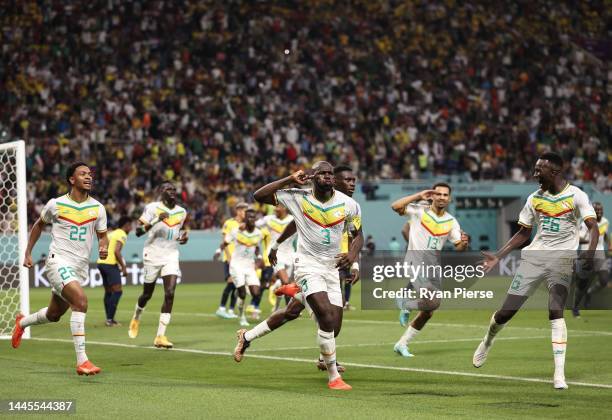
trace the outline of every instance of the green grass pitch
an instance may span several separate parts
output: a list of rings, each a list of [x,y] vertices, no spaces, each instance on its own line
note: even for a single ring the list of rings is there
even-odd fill
[[[476,369],[471,366],[472,353],[483,335],[492,310],[451,310],[439,312],[411,346],[415,358],[403,359],[393,353],[392,346],[404,330],[398,324],[396,311],[350,311],[345,313],[345,323],[337,344],[338,359],[348,367],[344,379],[355,388],[349,392],[333,391],[326,389],[326,374],[317,370],[314,361],[318,354],[314,323],[306,316],[253,343],[242,363],[235,363],[230,354],[235,344],[236,320],[220,320],[213,315],[222,288],[222,284],[178,285],[172,320],[166,335],[176,344],[173,350],[153,349],[152,343],[157,327],[163,289],[158,287],[142,318],[140,336],[133,340],[127,337],[127,327],[140,287],[126,287],[116,318],[125,325],[118,328],[105,328],[101,289],[88,290],[89,308],[86,327],[88,356],[104,370],[99,376],[77,377],[67,315],[59,323],[32,328],[33,340],[24,340],[19,350],[13,350],[8,340],[0,342],[0,399],[76,399],[77,413],[72,418],[465,418],[612,418],[612,311],[584,311],[582,319],[567,318],[569,334],[566,374],[570,389],[556,392],[551,385],[553,367],[549,324],[545,310],[522,311],[500,335],[484,367]],[[35,310],[48,304],[49,289],[31,290],[31,309]],[[354,293],[355,304],[360,303],[358,288]],[[267,301],[263,307],[264,315],[270,311]]]

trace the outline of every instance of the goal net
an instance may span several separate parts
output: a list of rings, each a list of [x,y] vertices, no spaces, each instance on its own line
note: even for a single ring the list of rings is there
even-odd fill
[[[27,210],[25,156],[25,144],[23,141],[0,144],[0,338],[10,338],[15,317],[18,312],[29,314],[29,288],[28,269],[22,266],[27,242]],[[29,329],[25,332],[24,337],[29,337]]]

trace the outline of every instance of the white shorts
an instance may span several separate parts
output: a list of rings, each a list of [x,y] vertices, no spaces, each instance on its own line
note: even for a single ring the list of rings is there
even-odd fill
[[[178,261],[173,261],[162,264],[153,264],[145,262],[143,266],[144,272],[144,283],[154,283],[159,277],[163,277],[171,275],[175,275],[180,278],[181,273]]]
[[[555,285],[559,284],[569,289],[573,273],[574,261],[572,258],[558,258],[544,262],[536,262],[522,259],[518,269],[508,290],[508,294],[523,296],[531,296],[544,280],[546,280],[548,291]]]
[[[88,265],[77,266],[74,262],[64,260],[57,256],[51,256],[47,258],[44,271],[46,277],[50,284],[53,293],[63,299],[61,294],[64,286],[73,281],[78,281],[80,283],[88,278]]]
[[[277,263],[274,267],[274,274],[275,274],[282,270],[286,271],[288,277],[290,278],[293,272],[294,265],[293,262],[294,258],[293,254],[277,254]]]
[[[238,264],[231,264],[229,269],[232,280],[236,288],[247,286],[260,286],[260,281],[255,270],[254,266],[248,267],[242,266]]]
[[[338,269],[332,264],[326,265],[310,257],[302,255],[296,255],[294,270],[295,281],[301,288],[305,299],[312,294],[320,292],[327,292],[330,303],[336,306],[343,307],[343,299],[341,289]]]

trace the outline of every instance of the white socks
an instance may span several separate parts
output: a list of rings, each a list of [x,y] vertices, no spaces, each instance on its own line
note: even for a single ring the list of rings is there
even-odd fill
[[[74,344],[77,360],[77,365],[81,365],[83,363],[88,360],[88,358],[85,352],[85,320],[86,314],[82,312],[72,311],[70,322],[70,326]]]
[[[326,332],[319,329],[317,336],[317,341],[320,347],[320,351],[327,368],[328,373],[330,382],[334,380],[340,376],[337,370],[336,361],[336,355],[334,331]]]
[[[550,320],[551,326],[551,336],[553,353],[555,370],[554,375],[556,377],[560,377],[564,378],[564,370],[567,340],[567,330],[565,320],[562,318],[558,319]]]
[[[409,325],[409,326],[401,337],[398,342],[398,344],[406,346],[420,331]]]
[[[247,341],[251,341],[264,336],[268,334],[271,330],[265,320],[250,330],[246,332],[244,336]]]
[[[140,317],[142,313],[144,310],[145,309],[140,307],[139,308],[138,303],[136,303],[135,309],[133,317],[136,320],[140,320]]]
[[[501,331],[505,325],[506,324],[497,324],[495,320],[495,313],[494,313],[490,321],[489,328],[483,340],[484,344],[489,348],[492,344],[493,340],[499,331]]]
[[[45,324],[51,322],[46,318],[47,311],[47,307],[41,309],[37,312],[29,315],[21,319],[20,324],[23,329],[30,326],[35,325]]]
[[[157,336],[165,336],[166,328],[169,323],[171,318],[171,314],[169,313],[160,313],[158,330],[157,332]]]

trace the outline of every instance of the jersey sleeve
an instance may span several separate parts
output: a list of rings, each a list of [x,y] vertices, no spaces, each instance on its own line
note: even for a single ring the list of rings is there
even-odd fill
[[[453,222],[450,233],[449,234],[449,239],[451,243],[456,244],[461,241],[461,229],[459,224],[456,218]]]
[[[295,206],[299,199],[305,195],[305,191],[297,188],[288,189],[278,190],[275,194],[275,199],[277,203],[282,205],[291,211],[295,210]]]
[[[50,199],[46,204],[41,212],[40,217],[43,222],[47,224],[53,223],[56,219],[57,215],[57,207],[55,204],[55,199]]]
[[[266,226],[269,219],[268,220],[268,216],[264,216],[256,221],[255,224],[256,227],[261,229],[265,227]]]
[[[362,226],[361,211],[360,206],[357,202],[353,200],[350,207],[348,212],[347,217],[349,224],[349,230],[357,232]]]
[[[590,237],[588,228],[587,228],[586,224],[582,221],[580,223],[579,240],[582,241],[588,241]]]
[[[107,217],[105,207],[102,205],[100,205],[99,214],[97,220],[96,218],[95,226],[96,232],[102,233],[103,232],[107,231]]]
[[[536,222],[536,217],[535,210],[532,204],[532,196],[530,196],[524,206],[519,215],[518,224],[528,228],[531,228]]]
[[[575,203],[579,216],[583,221],[590,218],[596,218],[596,214],[589,200],[587,195],[583,191],[579,191],[575,196]]]
[[[424,206],[417,204],[411,203],[406,206],[404,215],[408,220],[409,224],[416,220],[420,220],[420,218],[425,208]]]
[[[237,231],[238,231],[238,228],[237,228],[230,230],[224,237],[224,241],[229,244],[233,242],[235,240]]]
[[[144,207],[145,208],[139,220],[140,221],[147,225],[151,223],[151,222],[155,217],[155,210],[154,212],[155,207],[151,203]]]

